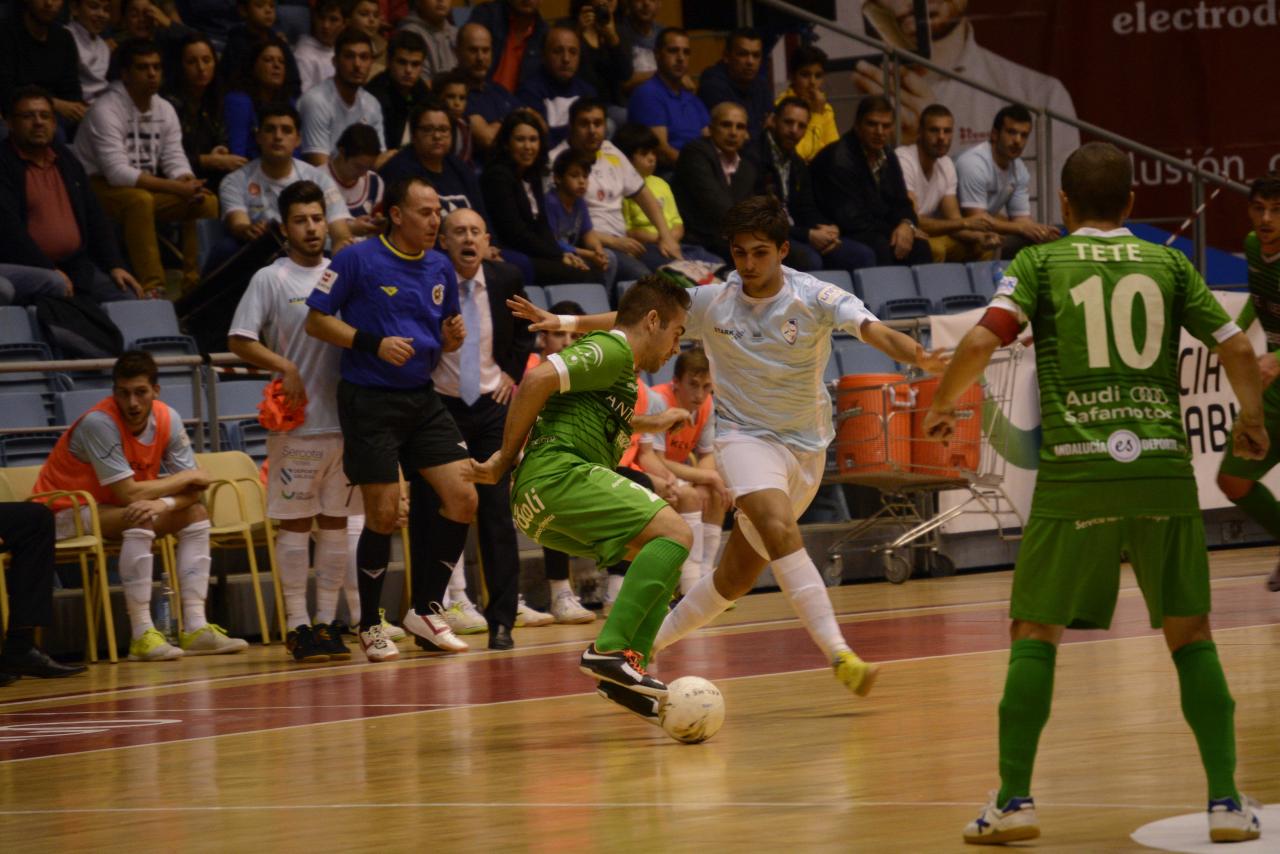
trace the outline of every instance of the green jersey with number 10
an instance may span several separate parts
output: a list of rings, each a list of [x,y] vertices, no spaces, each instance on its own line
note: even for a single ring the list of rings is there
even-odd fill
[[[1212,348],[1239,331],[1186,258],[1178,251],[1137,239],[1126,228],[1106,232],[1082,228],[1066,238],[1022,250],[1007,269],[991,305],[1014,312],[1023,323],[1030,323],[1034,334],[1042,421],[1042,444],[1033,515],[1067,518],[1195,512],[1196,508],[1194,477],[1181,415],[1177,369],[1181,326]]]

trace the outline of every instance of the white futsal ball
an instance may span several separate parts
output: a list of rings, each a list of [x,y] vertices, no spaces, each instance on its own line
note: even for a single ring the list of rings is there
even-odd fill
[[[678,741],[691,744],[702,742],[712,737],[722,726],[725,716],[725,706],[722,694],[714,684],[703,678],[695,676],[684,676],[669,683],[667,696],[659,711],[659,722],[666,733]]]

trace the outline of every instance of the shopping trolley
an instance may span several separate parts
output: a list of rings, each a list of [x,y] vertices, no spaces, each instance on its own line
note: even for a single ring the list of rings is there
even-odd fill
[[[827,548],[827,577],[843,577],[842,555],[848,546],[875,539],[865,550],[879,556],[887,580],[900,584],[912,575],[914,554],[918,550],[930,575],[952,575],[955,563],[941,551],[940,528],[965,513],[988,514],[995,522],[998,536],[1005,541],[1017,539],[1024,520],[1003,488],[1008,446],[1013,434],[1009,422],[1015,379],[1025,348],[1017,343],[997,351],[980,380],[964,392],[957,401],[955,433],[946,444],[925,438],[923,423],[937,389],[937,377],[912,379],[895,374],[848,375],[830,383],[836,403],[834,457],[829,456],[825,483],[852,484],[878,489],[882,507],[870,517],[860,521]],[[969,498],[926,519],[924,507],[936,508],[938,491],[968,490]],[[901,531],[885,541],[885,529]]]

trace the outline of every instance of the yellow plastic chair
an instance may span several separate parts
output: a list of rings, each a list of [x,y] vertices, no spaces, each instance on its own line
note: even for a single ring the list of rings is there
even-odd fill
[[[211,475],[212,481],[205,497],[212,527],[210,533],[211,548],[244,549],[247,555],[263,643],[270,644],[268,624],[260,583],[255,547],[260,544],[266,546],[269,562],[281,640],[286,637],[287,631],[282,589],[275,558],[274,533],[266,515],[266,494],[259,478],[259,470],[248,455],[238,451],[196,454],[197,464]]]
[[[106,544],[102,535],[96,500],[86,491],[57,491],[33,494],[40,466],[0,468],[0,498],[7,500],[33,500],[49,506],[56,500],[67,498],[73,503],[76,536],[57,541],[55,557],[60,564],[74,558],[80,564],[86,621],[86,659],[92,663],[98,662],[98,627],[96,612],[100,604],[110,663],[117,663],[118,657],[107,570]],[[81,507],[89,507],[89,531],[84,528]],[[89,571],[90,559],[96,564],[96,574]],[[7,595],[5,601],[5,622],[7,627]]]

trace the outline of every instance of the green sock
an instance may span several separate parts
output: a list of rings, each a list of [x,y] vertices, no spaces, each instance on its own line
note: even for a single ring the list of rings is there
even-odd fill
[[[1013,641],[1003,697],[999,707],[999,767],[1001,785],[996,804],[1003,807],[1011,797],[1028,797],[1039,737],[1050,716],[1056,655],[1056,645],[1039,640],[1024,639]]]
[[[678,573],[672,578],[670,587],[665,594],[651,609],[645,617],[635,635],[632,648],[644,656],[646,667],[649,663],[649,655],[652,649],[653,643],[666,617],[670,612],[670,605],[673,594],[679,583],[680,578]]]
[[[1248,493],[1243,497],[1232,502],[1268,532],[1274,538],[1280,540],[1280,504],[1268,488],[1260,482],[1254,482]]]
[[[1215,644],[1208,640],[1193,642],[1178,649],[1172,655],[1179,677],[1182,711],[1195,736],[1206,773],[1210,799],[1234,798],[1239,802],[1239,795],[1234,782],[1236,759],[1234,731],[1234,701],[1230,694]]]
[[[633,648],[644,654],[649,650],[636,647],[645,620],[655,608],[665,608],[673,585],[678,581],[681,566],[688,557],[689,550],[669,538],[658,537],[645,544],[636,555],[625,577],[622,587],[609,615],[595,642],[597,650],[609,652]],[[647,641],[651,645],[657,628]]]

